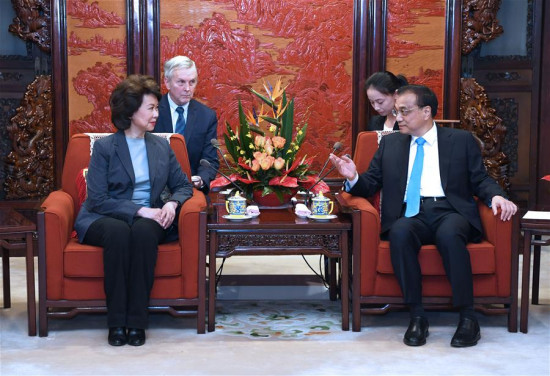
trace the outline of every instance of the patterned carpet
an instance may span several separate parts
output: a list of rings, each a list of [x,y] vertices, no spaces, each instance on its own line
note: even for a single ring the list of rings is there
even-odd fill
[[[342,333],[341,328],[341,313],[340,302],[324,301],[319,302],[303,301],[240,301],[230,302],[225,300],[218,308],[216,315],[216,333],[224,335],[250,338],[255,339],[267,339],[271,338],[284,339],[306,339],[312,337],[316,339]]]

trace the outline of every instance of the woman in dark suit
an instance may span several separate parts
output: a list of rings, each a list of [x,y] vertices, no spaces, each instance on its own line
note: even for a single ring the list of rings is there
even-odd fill
[[[387,70],[382,72],[377,72],[372,75],[366,80],[365,89],[370,103],[374,109],[379,115],[372,116],[366,128],[370,131],[384,131],[399,130],[396,118],[392,113],[395,102],[395,91],[402,86],[407,85],[407,81],[405,77],[401,75],[396,76]]]
[[[95,142],[88,170],[87,185],[88,196],[77,217],[75,226],[80,242],[103,248],[106,303],[109,332],[108,343],[114,346],[129,345],[138,346],[145,344],[145,330],[148,320],[148,303],[153,284],[158,244],[177,237],[177,210],[192,194],[192,186],[183,172],[171,148],[166,140],[150,133],[154,128],[158,115],[158,102],[161,97],[159,86],[151,76],[132,75],[117,85],[110,98],[111,118],[118,131]],[[161,194],[166,186],[171,194],[166,204],[161,199]]]

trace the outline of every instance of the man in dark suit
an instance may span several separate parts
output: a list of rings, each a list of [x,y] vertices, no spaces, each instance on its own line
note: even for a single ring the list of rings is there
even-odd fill
[[[483,230],[474,195],[492,208],[496,216],[501,209],[500,218],[508,221],[517,211],[516,205],[505,198],[505,194],[498,184],[488,175],[482,161],[480,149],[471,132],[435,126],[433,118],[437,112],[437,97],[428,87],[417,85],[408,85],[398,89],[394,111],[401,131],[383,137],[367,171],[359,176],[352,160],[346,157],[329,156],[341,175],[347,178],[345,190],[354,195],[369,197],[382,188],[383,201],[381,217],[381,236],[389,240],[393,268],[410,311],[410,323],[404,337],[404,343],[410,346],[419,346],[425,344],[428,333],[428,324],[422,304],[421,272],[418,260],[419,249],[424,244],[435,244],[442,257],[446,273],[452,287],[453,303],[460,311],[459,324],[450,344],[455,347],[474,346],[480,338],[480,331],[473,307],[473,286],[470,259],[466,246],[467,242],[480,242]]]
[[[192,180],[195,187],[201,190],[206,194],[209,190],[210,182],[214,179],[216,174],[214,170],[200,164],[201,158],[209,161],[211,166],[218,170],[219,164],[217,152],[211,142],[212,139],[217,139],[217,121],[216,112],[192,98],[198,82],[198,73],[194,62],[186,56],[176,56],[166,62],[164,66],[164,82],[169,91],[159,102],[159,116],[153,132],[164,133],[179,133],[184,136],[188,153],[192,176]]]

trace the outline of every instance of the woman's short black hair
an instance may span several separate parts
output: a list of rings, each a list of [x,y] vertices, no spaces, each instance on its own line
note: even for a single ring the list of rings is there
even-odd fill
[[[365,90],[367,90],[371,87],[381,93],[387,95],[393,95],[397,89],[403,86],[408,84],[407,79],[402,75],[395,75],[391,72],[387,71],[381,71],[373,74],[366,80],[365,85]]]
[[[111,119],[113,123],[118,130],[125,130],[130,128],[132,115],[139,109],[143,101],[144,95],[151,94],[155,96],[160,102],[161,96],[160,87],[153,77],[146,75],[136,75],[129,76],[118,84],[113,91],[110,97]]]
[[[398,96],[409,92],[414,94],[416,97],[416,105],[421,108],[423,107],[430,106],[432,118],[435,118],[438,108],[438,100],[436,95],[431,89],[426,86],[422,85],[414,85],[410,84],[412,85],[407,85],[400,88],[397,90]]]

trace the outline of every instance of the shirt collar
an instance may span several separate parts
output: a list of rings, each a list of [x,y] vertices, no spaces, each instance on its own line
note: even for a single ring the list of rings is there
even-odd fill
[[[433,125],[428,132],[427,132],[422,136],[421,137],[425,139],[427,144],[431,146],[434,145],[437,140],[437,127],[435,122],[433,122]],[[415,144],[417,138],[420,138],[412,135],[411,140],[411,145]]]
[[[168,93],[167,97],[169,105],[171,112],[172,113],[176,112],[176,108],[179,107],[171,98],[169,94]],[[182,108],[183,106],[185,114],[189,113],[188,112],[189,102],[187,102],[187,103],[181,106]]]

